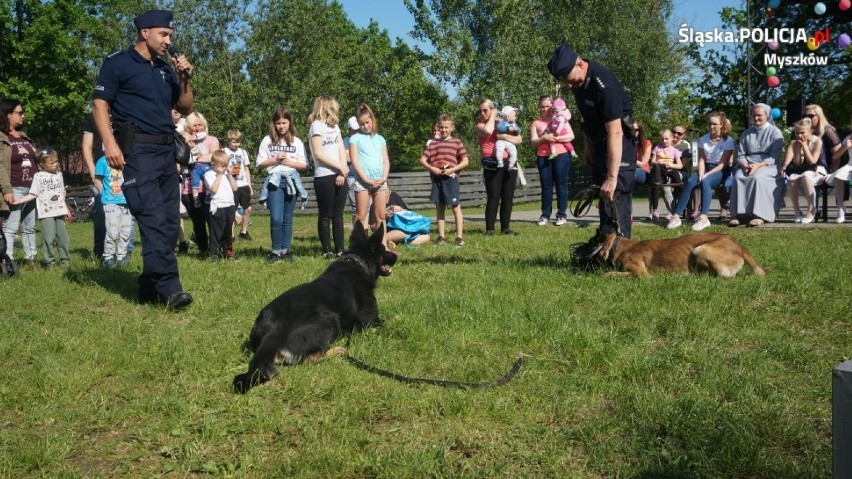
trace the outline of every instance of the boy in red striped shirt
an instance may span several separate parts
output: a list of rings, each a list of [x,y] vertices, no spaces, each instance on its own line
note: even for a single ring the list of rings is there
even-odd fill
[[[451,136],[454,129],[454,122],[452,117],[446,113],[439,117],[437,125],[439,134],[437,139],[432,140],[426,148],[419,162],[429,171],[432,181],[430,200],[436,204],[438,235],[436,244],[446,243],[445,234],[445,210],[447,205],[451,206],[456,226],[456,233],[455,246],[463,246],[463,218],[460,201],[458,172],[465,168],[469,162],[466,148],[460,140]]]

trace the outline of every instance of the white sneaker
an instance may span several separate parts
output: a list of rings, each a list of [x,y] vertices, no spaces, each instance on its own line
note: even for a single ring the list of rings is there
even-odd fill
[[[704,229],[709,226],[710,226],[710,222],[706,215],[701,215],[697,221],[693,224],[692,229],[694,231],[700,231]]]
[[[555,223],[556,226],[562,226],[567,223],[567,218],[563,216],[558,216]]]
[[[544,217],[540,217],[540,218],[537,223],[538,226],[543,226],[548,224],[549,222],[549,218]]]
[[[673,215],[669,221],[669,222],[666,227],[668,229],[675,229],[681,226],[682,223],[680,218],[679,215]]]
[[[797,223],[802,223],[802,221],[803,215],[800,213],[802,212],[795,212],[795,218],[794,222]]]
[[[845,207],[840,207],[842,208],[838,208],[838,211],[836,221],[839,225],[840,224],[845,222]]]
[[[814,216],[812,215],[807,215],[809,216],[805,216],[801,219],[801,223],[804,224],[809,224],[813,222],[814,220]]]

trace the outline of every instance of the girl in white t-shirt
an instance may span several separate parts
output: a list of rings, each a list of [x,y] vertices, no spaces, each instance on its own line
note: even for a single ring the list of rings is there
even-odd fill
[[[70,241],[66,228],[65,219],[71,217],[65,201],[66,193],[57,152],[52,148],[45,148],[38,152],[37,163],[40,170],[33,175],[32,183],[26,195],[12,201],[11,205],[18,205],[35,200],[38,218],[41,224],[44,263],[45,267],[51,267],[55,265],[57,249],[62,266],[70,264]],[[54,240],[57,244],[54,251]]]
[[[312,111],[308,118],[311,154],[314,161],[314,189],[317,198],[318,212],[318,232],[324,257],[329,258],[342,255],[344,246],[343,213],[348,193],[346,178],[349,172],[348,157],[343,147],[343,141],[338,124],[339,118],[339,105],[332,96],[320,96],[315,99]],[[334,242],[332,251],[331,238]]]
[[[692,231],[700,231],[710,225],[708,217],[713,190],[723,183],[730,174],[730,161],[737,144],[729,134],[729,123],[724,112],[712,112],[708,117],[708,127],[709,133],[699,138],[699,157],[697,170],[685,183],[679,198],[673,215],[666,228],[673,229],[681,225],[681,216],[684,212],[690,195],[700,184],[701,196],[700,215],[692,227]]]
[[[273,113],[269,133],[262,141],[259,148],[256,162],[257,168],[267,168],[268,179],[276,177],[280,180],[277,186],[267,181],[267,205],[270,215],[270,230],[272,242],[272,250],[267,259],[268,264],[283,260],[292,262],[291,246],[293,231],[293,219],[298,193],[293,189],[288,189],[288,177],[298,177],[300,171],[307,170],[307,164],[304,145],[298,137],[292,114],[282,106]]]

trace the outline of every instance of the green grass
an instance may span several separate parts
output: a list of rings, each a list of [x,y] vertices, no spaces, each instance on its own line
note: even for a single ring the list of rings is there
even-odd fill
[[[731,281],[703,275],[605,279],[599,273],[575,274],[566,259],[567,245],[588,239],[591,229],[514,224],[519,237],[485,237],[482,223],[468,223],[465,248],[429,245],[403,251],[392,277],[381,279],[377,294],[385,326],[352,337],[351,353],[365,362],[406,375],[475,382],[495,379],[505,372],[519,353],[531,355],[517,377],[506,386],[488,390],[458,390],[402,384],[355,369],[342,358],[283,369],[276,379],[242,396],[231,393],[232,376],[246,369],[249,357],[242,347],[259,309],[286,289],[316,277],[328,263],[320,258],[314,217],[296,219],[294,264],[265,265],[268,220],[257,217],[251,231],[255,241],[237,243],[238,263],[211,263],[189,256],[180,258],[181,278],[197,301],[184,313],[174,314],[132,302],[141,261],[135,252],[129,271],[103,271],[83,255],[90,242],[90,223],[70,227],[75,256],[71,268],[29,272],[0,284],[0,477],[182,477],[186,476],[265,477],[636,477],[826,477],[831,475],[831,369],[850,354],[849,230],[842,228],[730,230],[772,272],[763,279],[745,271]],[[665,238],[674,234],[661,228],[633,228],[639,238]]]

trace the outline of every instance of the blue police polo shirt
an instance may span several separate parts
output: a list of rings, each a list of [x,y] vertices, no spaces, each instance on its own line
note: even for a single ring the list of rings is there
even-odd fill
[[[180,87],[176,76],[171,67],[159,58],[155,58],[152,62],[145,59],[132,46],[127,50],[114,53],[106,58],[100,70],[92,95],[93,99],[101,99],[110,104],[111,117],[113,121],[135,123],[139,133],[148,134],[171,134],[174,130],[174,124],[171,115],[171,110],[178,100],[180,93]]]
[[[576,104],[583,117],[583,129],[595,144],[606,138],[606,129],[605,124],[609,121],[620,119],[632,114],[632,105],[619,80],[611,71],[596,62],[588,61],[588,70],[586,79],[583,85],[573,89]]]

